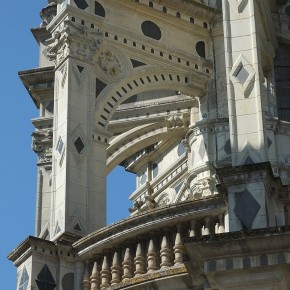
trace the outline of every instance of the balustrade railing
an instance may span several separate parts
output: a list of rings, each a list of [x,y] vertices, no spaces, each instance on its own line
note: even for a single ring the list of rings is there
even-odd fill
[[[116,240],[111,243],[112,247],[98,251],[98,246],[91,251],[91,258],[86,260],[83,282],[82,286],[84,290],[93,290],[110,289],[113,285],[112,289],[120,288],[124,285],[128,285],[140,282],[140,277],[148,280],[152,279],[152,275],[159,272],[165,272],[171,269],[183,268],[186,273],[183,263],[183,258],[184,252],[183,239],[189,237],[200,237],[204,235],[223,233],[225,231],[224,220],[225,208],[220,208],[219,212],[210,208],[205,216],[188,219],[184,218],[175,224],[171,222],[169,217],[169,224],[159,229],[147,227],[144,227],[142,231],[126,240],[120,240],[119,245]],[[116,223],[116,230],[120,229]],[[162,276],[167,275],[163,273]],[[134,221],[137,221],[135,217]],[[130,223],[130,220],[126,222]]]

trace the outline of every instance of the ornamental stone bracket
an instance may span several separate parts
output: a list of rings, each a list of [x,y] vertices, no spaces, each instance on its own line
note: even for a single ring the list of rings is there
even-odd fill
[[[48,46],[47,49],[47,55],[51,61],[54,61],[56,66],[60,65],[68,56],[74,57],[81,61],[90,62],[94,62],[94,57],[96,53],[99,49],[102,43],[103,34],[100,30],[92,29],[86,27],[82,25],[79,25],[69,20],[65,20],[58,30],[53,33],[53,37],[47,41]]]
[[[39,159],[38,160],[38,164],[44,164],[51,163],[52,161],[52,152],[53,134],[52,130],[43,130],[41,131],[33,132],[32,135],[32,148],[35,153],[37,153]]]

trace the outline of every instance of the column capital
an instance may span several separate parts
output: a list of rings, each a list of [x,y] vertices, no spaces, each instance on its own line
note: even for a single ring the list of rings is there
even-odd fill
[[[59,66],[68,56],[73,57],[85,62],[94,63],[94,57],[96,53],[99,49],[101,44],[102,44],[103,32],[97,29],[92,29],[88,28],[83,25],[78,24],[70,20],[64,20],[52,34],[52,38],[47,41],[48,45],[47,50],[47,55],[51,61],[55,62],[56,66]]]

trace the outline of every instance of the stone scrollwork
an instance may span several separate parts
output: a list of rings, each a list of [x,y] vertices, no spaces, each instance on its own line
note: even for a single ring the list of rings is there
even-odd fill
[[[48,46],[47,49],[47,54],[50,60],[54,61],[57,66],[68,56],[75,57],[80,60],[89,62],[93,62],[95,55],[99,48],[102,43],[103,34],[101,31],[94,29],[89,29],[82,25],[79,25],[69,20],[63,22],[63,26],[53,33],[53,37],[47,41]]]
[[[52,150],[53,134],[52,130],[43,130],[41,131],[33,132],[32,135],[32,148],[34,152],[38,154],[39,160],[39,164],[43,163],[47,163],[51,162],[52,158]]]
[[[116,55],[114,55],[111,51],[107,50],[108,51],[102,51],[99,56],[97,61],[100,67],[104,72],[106,74],[112,76],[116,76],[120,74],[122,67],[120,62]]]

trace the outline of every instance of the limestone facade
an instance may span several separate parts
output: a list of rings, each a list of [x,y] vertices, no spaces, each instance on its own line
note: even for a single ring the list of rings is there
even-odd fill
[[[18,269],[17,290],[49,289],[54,290],[143,289],[185,290],[194,289],[290,289],[289,273],[290,255],[289,240],[290,226],[290,92],[289,87],[290,57],[290,0],[151,0],[50,0],[40,14],[43,23],[31,31],[39,44],[39,68],[19,72],[19,76],[39,111],[39,117],[32,120],[35,130],[32,134],[32,148],[38,156],[37,195],[35,237],[29,237],[8,255]],[[136,175],[136,191],[127,194],[132,202],[127,219],[106,226],[106,175],[118,165]]]

